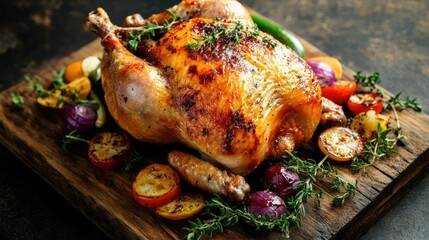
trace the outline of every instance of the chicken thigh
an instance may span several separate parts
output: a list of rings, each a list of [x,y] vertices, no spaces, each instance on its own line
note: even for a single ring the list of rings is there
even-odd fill
[[[137,30],[134,28],[120,28],[112,24],[104,11],[100,8],[88,15],[86,27],[100,36],[105,51],[102,63],[102,81],[106,103],[111,114],[121,128],[128,132],[137,140],[161,144],[180,142],[201,152],[202,156],[217,166],[232,173],[246,176],[261,164],[265,159],[278,158],[287,151],[294,150],[312,137],[321,117],[321,90],[315,75],[307,63],[290,49],[265,33],[256,31],[250,21],[237,22],[225,19],[221,21],[199,15],[183,19],[161,35],[151,39],[155,42],[145,52],[143,59],[127,48],[120,32]],[[219,2],[229,3],[237,1],[227,0],[225,1],[184,1],[183,5],[188,2]],[[207,36],[221,33],[210,42],[206,42]]]

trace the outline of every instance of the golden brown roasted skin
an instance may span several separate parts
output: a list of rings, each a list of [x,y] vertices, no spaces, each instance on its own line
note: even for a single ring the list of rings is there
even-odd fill
[[[114,33],[117,27],[111,24],[106,14],[101,8],[88,16],[87,28],[100,35],[105,51],[102,67],[102,76],[106,102],[112,116],[120,126],[138,140],[162,144],[180,142],[200,151],[204,158],[233,173],[245,176],[250,173],[267,158],[278,158],[286,151],[291,151],[310,139],[319,122],[321,115],[321,94],[317,79],[307,64],[292,51],[268,35],[260,33],[259,37],[242,37],[237,45],[230,41],[217,41],[213,47],[206,46],[198,50],[189,48],[189,44],[219,26],[210,19],[194,18],[181,22],[162,36],[151,48],[144,59],[137,57],[126,49]],[[261,39],[267,39],[278,44],[275,48]],[[236,26],[230,23],[229,28]]]

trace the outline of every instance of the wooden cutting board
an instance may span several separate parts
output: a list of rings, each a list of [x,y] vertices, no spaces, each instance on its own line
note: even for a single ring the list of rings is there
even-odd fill
[[[128,171],[122,169],[114,170],[100,170],[92,166],[83,153],[68,153],[62,150],[61,141],[67,132],[59,111],[40,108],[35,102],[35,95],[24,81],[0,93],[0,142],[28,166],[37,173],[65,198],[109,236],[115,239],[180,239],[185,236],[182,227],[187,226],[187,221],[172,222],[159,217],[150,210],[137,204],[131,196],[131,183],[139,168]],[[291,239],[356,239],[362,234],[403,196],[421,178],[426,175],[429,168],[428,154],[429,142],[429,117],[422,113],[407,110],[399,113],[399,115],[404,133],[407,137],[407,145],[398,147],[398,154],[367,169],[367,175],[360,174],[354,175],[347,170],[347,166],[336,166],[350,182],[358,179],[359,187],[355,195],[341,207],[332,207],[330,194],[326,193],[320,207],[312,199],[306,206],[306,214],[301,228],[295,227],[291,228]],[[67,64],[90,55],[101,56],[103,52],[98,39],[62,59],[54,59],[45,63],[36,74],[44,79],[50,79],[53,71],[57,71]],[[279,239],[282,235],[278,232],[257,231],[243,224],[236,227],[227,229],[222,233],[213,235],[213,239]],[[178,146],[156,146],[142,143],[140,150],[144,153],[142,164],[159,159],[165,159],[167,152]],[[25,106],[22,111],[12,108],[10,94],[14,92],[25,96]],[[306,50],[306,57],[325,55],[324,53],[306,41],[302,40]],[[353,71],[345,68],[344,79],[353,79]]]

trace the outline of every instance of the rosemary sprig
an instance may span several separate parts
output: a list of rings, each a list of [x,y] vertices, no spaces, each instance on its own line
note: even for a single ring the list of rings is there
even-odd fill
[[[166,21],[161,25],[155,20],[151,22],[147,22],[142,28],[143,29],[139,29],[134,32],[130,32],[129,35],[130,39],[127,44],[130,49],[134,51],[136,51],[138,47],[139,44],[144,37],[153,37],[157,34],[154,32],[158,30],[162,33],[164,33],[171,29],[172,27],[181,21],[181,19],[174,14],[174,13],[169,10],[166,10],[169,14],[171,18],[171,21]]]
[[[190,50],[199,51],[205,48],[210,48],[212,49],[216,47],[216,42],[221,41],[228,43],[234,43],[235,45],[239,45],[241,40],[246,37],[256,38],[260,36],[260,31],[256,26],[252,29],[245,27],[242,23],[238,21],[234,23],[234,27],[228,26],[224,23],[220,22],[219,19],[215,19],[212,24],[213,28],[208,31],[204,32],[201,36],[194,38],[195,42],[187,44],[187,48]],[[267,44],[273,48],[277,46],[277,43],[271,39],[266,37],[261,37],[261,41]]]

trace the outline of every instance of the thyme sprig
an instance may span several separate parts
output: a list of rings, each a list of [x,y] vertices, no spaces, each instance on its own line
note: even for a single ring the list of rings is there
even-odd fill
[[[381,83],[381,78],[380,73],[376,72],[372,74],[367,76],[362,74],[362,73],[363,72],[359,71],[353,76],[356,83],[359,84],[364,87],[368,87],[382,97],[384,96],[384,92],[377,86]]]
[[[130,171],[132,168],[134,163],[138,162],[143,159],[142,158],[142,157],[135,147],[133,147],[130,152],[129,156],[127,160],[124,164],[124,168],[126,171]]]
[[[287,238],[289,237],[289,230],[291,226],[295,225],[299,227],[302,225],[302,220],[305,215],[305,205],[311,197],[316,196],[319,204],[324,190],[314,191],[314,183],[318,181],[327,180],[331,181],[331,189],[338,191],[342,188],[345,190],[334,196],[333,201],[333,205],[340,205],[344,203],[347,198],[353,194],[357,187],[357,181],[353,184],[348,182],[338,171],[327,163],[325,158],[317,164],[313,159],[305,160],[298,157],[294,152],[290,152],[284,159],[282,163],[291,170],[296,172],[305,178],[293,186],[298,192],[289,198],[286,204],[288,210],[288,214],[284,214],[278,219],[267,217],[253,215],[246,206],[231,206],[216,195],[207,201],[203,215],[209,218],[202,220],[198,218],[194,221],[190,221],[190,226],[183,229],[188,232],[187,239],[199,239],[204,235],[208,233],[212,236],[214,232],[223,232],[224,228],[235,226],[240,220],[258,229],[275,230],[281,231],[283,235]]]
[[[166,21],[162,24],[160,25],[155,19],[151,22],[146,22],[146,23],[142,28],[130,33],[129,34],[130,39],[127,44],[130,49],[134,51],[136,51],[138,47],[139,44],[144,37],[155,37],[156,35],[156,31],[159,30],[161,34],[166,32],[172,28],[175,25],[181,21],[180,17],[179,17],[169,10],[166,10],[169,14],[171,18],[171,21]]]
[[[243,25],[240,21],[235,22],[233,27],[227,25],[216,18],[213,22],[213,28],[208,31],[204,32],[201,36],[193,38],[196,41],[188,44],[187,47],[190,50],[199,51],[205,48],[210,48],[212,49],[216,47],[216,42],[223,40],[226,44],[231,42],[238,46],[241,40],[246,37],[250,37],[254,39],[260,36],[260,31],[256,26],[252,29]],[[277,46],[277,43],[271,39],[266,37],[261,37],[263,42],[274,48]]]
[[[231,206],[220,197],[215,195],[206,202],[204,212],[200,215],[209,217],[208,219],[202,220],[198,218],[194,221],[190,221],[190,226],[183,229],[188,232],[186,239],[199,239],[209,233],[211,238],[215,232],[223,232],[224,228],[234,226],[238,224],[240,220],[256,228],[256,230],[264,229],[269,230],[280,230],[287,238],[289,234],[290,218],[286,215],[282,215],[278,220],[270,217],[256,216],[251,213],[246,206]]]
[[[384,110],[390,109],[394,106],[400,111],[405,109],[410,108],[416,111],[422,111],[422,104],[418,103],[416,98],[412,99],[408,97],[404,100],[400,100],[400,95],[403,93],[399,93],[394,96],[391,96],[386,102],[383,107]],[[354,79],[356,83],[364,87],[369,87],[369,89],[373,91],[382,97],[386,96],[384,93],[378,86],[381,82],[381,75],[377,72],[367,76],[363,75],[361,71],[359,71],[354,75]]]
[[[354,173],[362,172],[365,173],[367,167],[372,166],[376,163],[375,162],[389,156],[392,154],[397,153],[395,146],[400,142],[404,144],[405,136],[403,133],[397,112],[395,106],[391,103],[390,107],[393,111],[396,124],[396,128],[388,128],[383,130],[380,123],[378,123],[377,128],[376,137],[370,141],[365,144],[363,152],[358,156],[352,159],[350,166],[350,170]]]
[[[312,159],[308,159],[304,160],[300,158],[293,152],[288,152],[288,156],[284,156],[282,163],[289,169],[295,172],[299,175],[308,178],[312,183],[316,183],[318,180],[327,182],[329,181],[331,185],[330,188],[333,191],[342,191],[342,192],[333,196],[333,205],[337,206],[342,204],[356,189],[358,184],[357,179],[354,184],[347,181],[343,175],[339,173],[337,169],[326,162],[327,156],[318,163]],[[320,202],[322,195],[322,191],[317,194],[318,201]]]
[[[384,110],[391,109],[392,109],[393,106],[397,108],[397,110],[401,110],[400,111],[405,109],[410,108],[414,110],[419,112],[422,111],[422,105],[419,103],[418,103],[416,98],[412,99],[408,97],[407,96],[405,100],[401,100],[399,96],[403,93],[399,93],[394,96],[390,97],[387,102],[384,106]]]
[[[89,144],[90,142],[89,140],[82,138],[82,135],[76,130],[74,130],[65,135],[62,141],[62,149],[67,152],[71,152],[70,151],[71,146],[78,142],[83,142]]]

